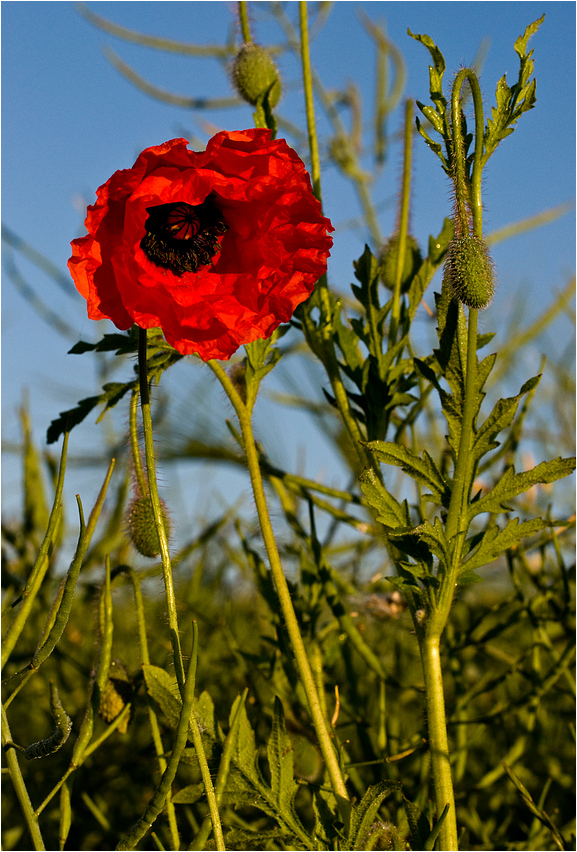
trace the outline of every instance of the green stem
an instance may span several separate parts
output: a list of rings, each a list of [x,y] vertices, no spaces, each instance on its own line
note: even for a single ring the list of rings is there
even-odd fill
[[[405,115],[404,151],[403,178],[401,196],[401,206],[398,227],[398,252],[389,335],[389,345],[393,346],[396,342],[400,316],[401,292],[401,284],[404,270],[409,218],[411,174],[413,124],[413,103],[409,98],[406,103]]]
[[[138,398],[139,394],[137,388],[132,392],[131,399],[129,422],[129,428],[132,459],[134,472],[138,486],[139,493],[144,496],[148,493],[148,489],[142,464],[140,448],[138,437],[137,411],[138,409]]]
[[[251,43],[252,41],[249,24],[247,10],[247,5],[245,0],[241,0],[238,4],[239,21],[240,21],[242,37],[244,43]]]
[[[159,540],[171,639],[176,677],[182,695],[184,687],[184,671],[181,648],[171,564],[166,533],[156,480],[152,422],[150,406],[150,397],[147,370],[147,329],[139,329],[139,369],[141,406],[144,430],[145,454],[149,493]]]
[[[450,547],[450,560],[447,574],[441,578],[441,587],[436,600],[430,595],[431,607],[424,628],[418,631],[425,684],[432,773],[434,781],[437,820],[449,804],[448,812],[439,832],[439,848],[443,850],[458,850],[458,839],[452,775],[449,754],[440,652],[440,640],[449,616],[462,559],[464,545],[468,527],[467,512],[474,472],[471,449],[475,426],[477,374],[477,342],[478,310],[469,309],[466,348],[463,366],[465,388],[459,440],[450,502],[444,531]],[[481,92],[476,76],[471,69],[462,69],[456,77],[452,92],[452,122],[456,213],[455,231],[458,236],[470,234],[471,217],[475,236],[482,239],[481,170],[482,164],[484,121]],[[475,111],[475,148],[471,181],[467,181],[465,155],[462,135],[460,93],[466,79],[470,83]],[[464,316],[462,306],[459,313]]]
[[[327,286],[326,275],[322,275],[317,284],[322,311],[321,332],[323,343],[323,361],[337,405],[359,461],[361,467],[372,466],[372,461],[361,445],[364,438],[355,419],[351,414],[346,390],[342,381],[334,344],[332,329],[332,308]],[[307,6],[306,0],[300,0],[299,7],[302,68],[311,166],[311,176],[314,195],[322,203],[319,151],[315,117],[312,74],[309,48]]]
[[[50,563],[49,556],[49,550],[62,512],[62,494],[65,473],[69,432],[64,433],[59,473],[54,500],[46,533],[31,573],[21,597],[22,601],[18,612],[8,629],[2,644],[1,661],[1,668],[3,669],[11,654],[28,618],[33,604],[42,584],[45,575]]]
[[[342,776],[338,760],[322,710],[313,675],[308,659],[280,558],[268,511],[257,451],[249,412],[222,366],[217,361],[209,361],[208,364],[218,378],[236,411],[241,429],[249,472],[261,530],[281,608],[310,710],[311,716],[333,790],[338,801],[348,800],[349,796]]]
[[[6,748],[6,755],[9,774],[22,810],[32,841],[35,850],[46,850],[39,826],[37,814],[34,812],[20,768],[15,748]],[[12,739],[4,706],[2,704],[2,743],[3,749]]]
[[[440,635],[424,637],[420,643],[421,658],[424,676],[429,740],[429,750],[431,758],[432,774],[435,794],[436,818],[440,818],[447,804],[449,805],[449,810],[439,833],[440,842],[439,847],[444,852],[451,852],[458,849],[458,841],[454,794],[448,742],[442,672],[440,656]]]

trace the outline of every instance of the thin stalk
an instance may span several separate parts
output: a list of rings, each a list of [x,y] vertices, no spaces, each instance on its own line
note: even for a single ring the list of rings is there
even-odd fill
[[[349,798],[318,695],[314,678],[300,631],[287,582],[285,577],[268,511],[257,451],[249,412],[222,366],[217,361],[209,361],[208,364],[218,378],[236,411],[241,429],[250,477],[261,530],[280,604],[315,729],[332,787],[338,802]]]
[[[6,755],[9,774],[22,810],[33,844],[34,850],[46,850],[39,826],[37,814],[34,812],[22,774],[15,748],[6,748]],[[4,706],[2,704],[2,743],[3,749],[12,739]]]
[[[412,153],[413,115],[413,102],[408,98],[405,109],[404,150],[403,177],[401,195],[401,205],[398,226],[398,252],[389,335],[389,345],[393,346],[396,342],[400,316],[401,292],[401,285],[405,262],[409,217]]]
[[[49,550],[62,512],[62,494],[65,473],[69,432],[64,432],[59,472],[54,500],[46,533],[31,573],[21,597],[21,603],[19,611],[7,631],[2,643],[1,660],[1,668],[3,669],[12,652],[28,618],[31,608],[38,593],[49,565]]]
[[[247,11],[247,5],[245,0],[241,0],[238,4],[239,21],[240,21],[242,37],[244,43],[248,43],[252,42]]]
[[[351,414],[346,390],[341,378],[332,333],[332,311],[328,292],[326,275],[322,275],[317,285],[322,308],[321,332],[323,341],[323,362],[340,412],[361,466],[372,466],[371,460],[360,443],[364,438],[355,419]],[[311,176],[314,196],[322,203],[319,151],[315,117],[312,74],[309,47],[307,7],[306,0],[300,0],[299,7],[302,69],[311,167]]]
[[[152,422],[150,406],[150,397],[147,370],[147,329],[139,329],[139,370],[141,406],[144,430],[145,452],[149,494],[160,545],[162,566],[174,663],[176,676],[180,691],[182,696],[184,688],[184,671],[181,648],[171,564],[166,533],[156,480]]]

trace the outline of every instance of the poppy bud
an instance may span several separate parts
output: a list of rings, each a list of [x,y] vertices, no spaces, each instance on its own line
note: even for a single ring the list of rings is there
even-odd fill
[[[160,544],[154,519],[153,508],[149,495],[135,497],[128,508],[127,518],[129,535],[135,548],[141,555],[151,558],[156,557],[160,552]],[[160,501],[164,526],[168,537],[170,530],[170,525],[164,501]]]
[[[468,234],[456,238],[449,243],[444,269],[444,282],[450,286],[456,298],[469,308],[476,309],[485,309],[490,303],[495,292],[493,263],[486,245],[484,241],[475,236]]]
[[[397,263],[399,252],[399,234],[394,234],[385,244],[381,252],[379,260],[381,267],[381,280],[388,289],[394,290],[396,277]],[[412,235],[407,234],[404,262],[401,278],[401,292],[406,292],[409,288],[413,278],[422,263],[422,258],[417,241]]]
[[[281,83],[277,67],[267,51],[259,45],[252,43],[245,43],[240,49],[235,59],[232,69],[232,80],[237,90],[243,99],[254,106],[261,102],[268,93],[270,107],[274,107],[278,103],[281,92]]]

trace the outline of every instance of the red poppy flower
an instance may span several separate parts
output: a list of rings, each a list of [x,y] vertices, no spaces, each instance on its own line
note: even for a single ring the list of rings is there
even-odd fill
[[[272,140],[269,130],[254,129],[216,134],[201,154],[189,150],[185,139],[175,139],[143,151],[132,168],[118,171],[97,191],[97,202],[88,208],[86,223],[88,235],[72,242],[73,254],[68,264],[77,288],[87,301],[90,319],[109,318],[121,330],[136,324],[142,328],[161,327],[168,342],[184,355],[196,353],[204,360],[229,358],[241,345],[270,335],[281,323],[289,321],[297,305],[306,299],[325,270],[332,241],[330,220],[324,218],[302,161],[283,139]]]

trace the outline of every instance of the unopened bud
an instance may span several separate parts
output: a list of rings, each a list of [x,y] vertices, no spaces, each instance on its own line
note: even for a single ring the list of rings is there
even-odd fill
[[[381,267],[381,280],[388,289],[394,290],[396,278],[400,239],[398,234],[394,234],[386,243],[381,252],[379,260]],[[422,256],[417,241],[412,235],[408,234],[406,240],[405,254],[403,268],[401,276],[401,292],[407,292],[415,275],[422,263]]]
[[[448,249],[444,269],[444,283],[449,285],[457,299],[469,308],[476,309],[484,309],[490,304],[495,291],[493,263],[486,245],[484,241],[475,236],[468,234],[451,240]]]
[[[160,543],[155,523],[152,504],[149,495],[135,497],[129,506],[127,515],[128,531],[133,544],[136,549],[141,555],[151,558],[156,557],[160,552]],[[167,537],[170,531],[170,524],[165,503],[161,499],[161,513]]]
[[[244,43],[237,55],[232,68],[232,80],[239,94],[251,105],[255,105],[263,100],[268,93],[269,104],[272,109],[278,103],[281,92],[281,84],[278,70],[274,62],[266,50],[259,45],[252,43]]]

